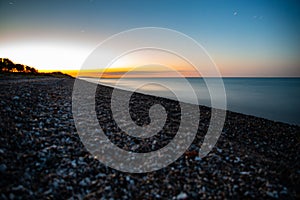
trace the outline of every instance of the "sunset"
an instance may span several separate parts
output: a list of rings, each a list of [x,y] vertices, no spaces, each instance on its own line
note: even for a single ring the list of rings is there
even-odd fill
[[[299,199],[300,163],[300,0],[139,0],[0,0],[0,199],[99,199],[103,200],[134,199],[169,199],[176,200],[199,199]]]
[[[170,28],[184,33],[196,40],[206,49],[219,68],[222,76],[231,77],[243,77],[247,76],[256,77],[266,77],[275,76],[280,77],[299,76],[299,37],[300,33],[299,26],[299,5],[297,1],[274,1],[254,1],[248,2],[240,1],[232,1],[228,3],[220,3],[212,1],[163,1],[159,3],[148,1],[106,1],[86,0],[74,3],[70,1],[50,1],[46,3],[39,1],[19,1],[1,1],[0,11],[1,35],[0,57],[6,57],[18,62],[36,67],[40,71],[79,70],[88,55],[102,42],[109,36],[131,28],[152,26]],[[130,61],[119,68],[130,68]],[[97,66],[101,69],[107,66]],[[110,54],[110,49],[105,53]]]

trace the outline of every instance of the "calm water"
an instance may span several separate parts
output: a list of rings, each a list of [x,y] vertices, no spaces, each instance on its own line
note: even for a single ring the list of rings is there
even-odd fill
[[[223,78],[226,95],[227,105],[227,109],[233,111],[265,118],[277,121],[300,125],[300,78]],[[100,79],[101,84],[112,86],[128,90],[132,90],[139,84],[146,82],[159,83],[168,86],[178,96],[185,102],[209,106],[211,106],[210,96],[205,81],[201,78],[189,78],[187,79],[199,99],[196,103],[191,97],[191,90],[185,84],[184,80],[177,78],[169,78],[167,79],[157,78],[149,79],[123,79],[117,83],[117,79]],[[150,84],[141,88],[137,91],[144,93],[175,99],[174,93],[169,93],[167,89],[156,84]],[[96,79],[90,78],[85,78],[87,80],[95,83]],[[214,78],[209,79],[213,84],[209,84],[214,87]],[[214,97],[218,98],[218,94]]]

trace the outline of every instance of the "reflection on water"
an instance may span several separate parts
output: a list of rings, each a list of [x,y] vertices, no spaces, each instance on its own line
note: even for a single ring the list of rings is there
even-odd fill
[[[223,78],[224,86],[225,84],[227,103],[227,109],[233,111],[263,117],[268,119],[300,125],[300,92],[300,78]],[[175,98],[173,93],[168,91],[166,88],[153,83],[158,83],[162,85],[168,85],[174,93],[179,94],[177,98],[185,102],[202,105],[211,106],[210,96],[204,80],[200,78],[187,78],[199,100],[196,103],[191,96],[191,90],[185,85],[183,80],[179,78],[153,78],[143,79],[137,78],[135,79],[107,79],[101,79],[100,82],[102,84],[132,91],[134,87],[138,84],[146,82],[152,82],[152,84],[144,86],[138,89],[138,92],[174,99]],[[86,78],[84,79],[93,82],[97,82],[97,79],[91,78]],[[214,85],[214,79],[211,77],[212,85]],[[219,94],[214,94],[217,99]]]

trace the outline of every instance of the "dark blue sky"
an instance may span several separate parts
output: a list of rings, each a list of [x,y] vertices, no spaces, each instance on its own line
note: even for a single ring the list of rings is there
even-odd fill
[[[262,0],[254,1],[192,1],[174,0],[148,1],[144,0],[136,1],[118,1],[114,0],[106,1],[97,0],[65,1],[54,0],[50,1],[16,0],[0,0],[0,56],[12,57],[18,61],[27,62],[42,68],[50,62],[52,66],[60,64],[48,61],[47,57],[56,56],[54,48],[58,48],[57,52],[64,51],[64,47],[68,49],[77,50],[84,55],[91,50],[100,42],[111,35],[127,29],[148,26],[153,26],[169,28],[182,32],[192,37],[205,47],[225,75],[259,75],[280,76],[295,75],[299,76],[300,32],[300,1],[290,1],[282,0],[266,1]],[[43,45],[48,45],[42,49],[46,55],[39,55],[44,61],[34,61],[32,57],[26,59],[22,53],[26,48],[34,54]],[[75,64],[66,60],[60,62],[70,66]],[[75,62],[83,62],[84,56]]]

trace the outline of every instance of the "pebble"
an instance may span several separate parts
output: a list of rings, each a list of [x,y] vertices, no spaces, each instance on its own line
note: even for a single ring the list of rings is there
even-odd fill
[[[19,96],[15,96],[14,95],[13,100],[19,100],[21,98]]]
[[[76,161],[77,160],[73,160],[71,163],[72,167],[75,168],[77,166]]]
[[[249,172],[240,172],[241,175],[249,175],[251,173]]]
[[[6,171],[7,170],[7,166],[5,164],[1,164],[0,167],[0,172],[2,173]]]
[[[188,197],[188,195],[186,193],[182,192],[181,193],[177,195],[176,199],[181,200],[187,199]]]
[[[276,191],[270,192],[268,190],[267,195],[273,198],[277,198],[275,199],[279,198],[278,193]]]
[[[197,156],[195,157],[195,161],[201,161],[203,159],[201,157]]]
[[[0,153],[1,157],[0,164],[0,199],[7,199],[114,199],[132,199],[136,198],[149,199],[159,198],[166,199],[226,199],[234,197],[238,199],[248,198],[257,199],[268,198],[297,199],[296,185],[299,181],[299,126],[290,125],[239,114],[228,111],[222,134],[209,156],[201,157],[199,153],[210,118],[210,109],[202,106],[198,133],[193,143],[186,153],[167,167],[154,172],[133,174],[123,173],[106,166],[89,153],[80,140],[72,116],[72,89],[74,79],[56,79],[50,78],[37,81],[16,84],[8,82],[0,82],[1,97],[0,106],[1,113],[0,128]],[[111,89],[104,87],[99,87],[101,98],[96,98],[101,102],[96,107],[99,112],[100,122],[107,131],[107,137],[119,148],[123,148],[129,151],[140,152],[150,152],[166,146],[174,136],[171,131],[167,134],[163,133],[150,139],[140,140],[128,137],[117,128],[110,115],[109,107]],[[176,129],[178,113],[176,102],[156,97],[141,95],[132,96],[137,116],[140,120],[147,119],[147,106],[154,102],[163,103],[170,111],[170,115],[175,117],[174,122],[168,122],[167,126],[171,130]],[[102,131],[98,128],[98,135]]]

